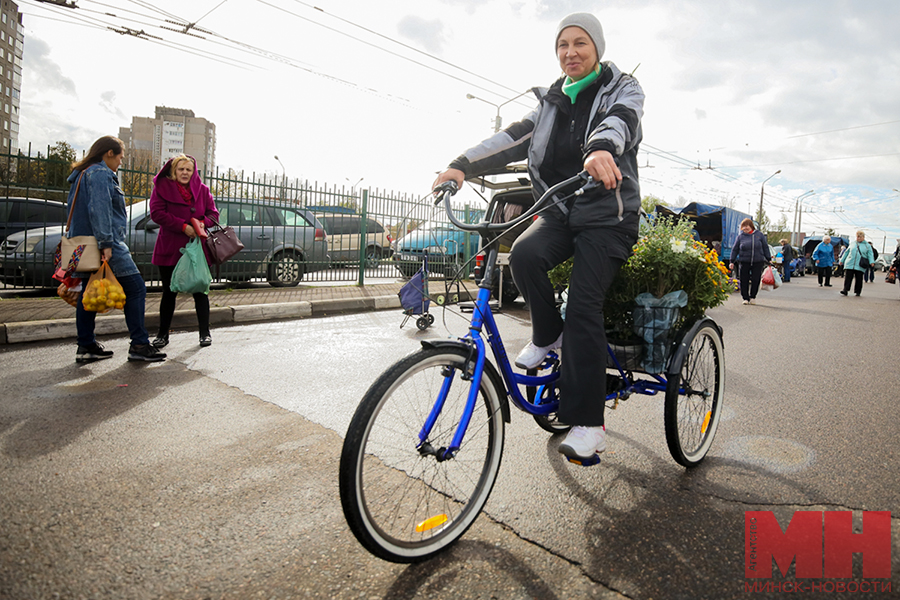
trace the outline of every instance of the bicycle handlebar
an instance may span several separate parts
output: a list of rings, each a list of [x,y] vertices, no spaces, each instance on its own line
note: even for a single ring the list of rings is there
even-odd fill
[[[510,229],[529,219],[542,210],[544,204],[561,190],[580,182],[584,183],[570,194],[557,199],[555,203],[564,202],[573,197],[582,195],[584,192],[599,186],[585,170],[549,188],[531,208],[511,221],[503,223],[491,223],[484,221],[474,224],[467,224],[458,220],[453,213],[448,199],[458,191],[458,187],[455,181],[446,181],[433,190],[437,197],[435,201],[435,207],[443,200],[445,204],[445,209],[449,219],[455,226],[464,231],[477,232],[482,231],[489,232]]]

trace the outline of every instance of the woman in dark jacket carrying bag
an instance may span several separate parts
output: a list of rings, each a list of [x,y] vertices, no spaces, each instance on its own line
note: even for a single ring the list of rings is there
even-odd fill
[[[204,230],[213,225],[212,219],[218,220],[219,214],[210,190],[200,179],[193,157],[182,154],[169,160],[155,177],[150,202],[151,219],[160,226],[151,261],[154,265],[158,266],[163,284],[158,333],[152,344],[157,348],[164,348],[169,342],[169,331],[174,313],[177,294],[171,290],[171,280],[175,266],[182,255],[180,251],[192,239],[198,236],[205,237]],[[200,346],[209,346],[212,342],[209,323],[210,312],[208,295],[196,292],[193,296],[199,326]]]
[[[741,231],[736,240],[731,252],[731,256],[737,256],[739,264],[739,275],[740,289],[744,305],[755,304],[755,299],[759,289],[762,273],[766,265],[771,263],[772,258],[765,236],[754,228],[753,220],[746,218],[740,224]],[[733,270],[735,266],[733,262],[729,267]]]

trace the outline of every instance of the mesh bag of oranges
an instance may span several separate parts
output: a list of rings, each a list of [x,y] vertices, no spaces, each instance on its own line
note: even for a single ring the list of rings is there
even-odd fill
[[[91,275],[83,292],[82,301],[83,306],[86,311],[105,313],[112,309],[123,309],[126,298],[123,288],[113,274],[105,258],[100,269]]]

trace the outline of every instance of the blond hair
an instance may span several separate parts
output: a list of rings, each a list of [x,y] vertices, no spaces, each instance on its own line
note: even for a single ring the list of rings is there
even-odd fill
[[[182,153],[172,158],[170,162],[170,168],[167,177],[172,180],[176,179],[175,171],[180,163],[187,161],[191,162],[192,170],[196,170],[196,165],[192,157]]]

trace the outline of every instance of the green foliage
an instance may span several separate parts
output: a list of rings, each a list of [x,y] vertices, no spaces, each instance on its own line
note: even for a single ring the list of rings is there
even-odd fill
[[[772,225],[770,219],[766,213],[764,209],[757,211],[755,218],[759,230],[765,234],[772,229]]]
[[[655,212],[655,207],[659,205],[666,207],[670,205],[661,199],[651,195],[647,195],[641,199],[641,206],[644,211],[649,215]]]
[[[640,293],[649,293],[659,298],[670,292],[683,289],[688,295],[688,304],[682,311],[682,317],[689,321],[699,318],[709,309],[723,304],[734,289],[727,268],[720,260],[716,252],[692,237],[693,221],[657,217],[651,222],[642,223],[640,237],[631,255],[620,270],[607,293],[604,309],[605,322],[608,329],[629,334],[634,300]],[[571,259],[550,271],[551,281],[556,285],[565,285],[571,272]]]

